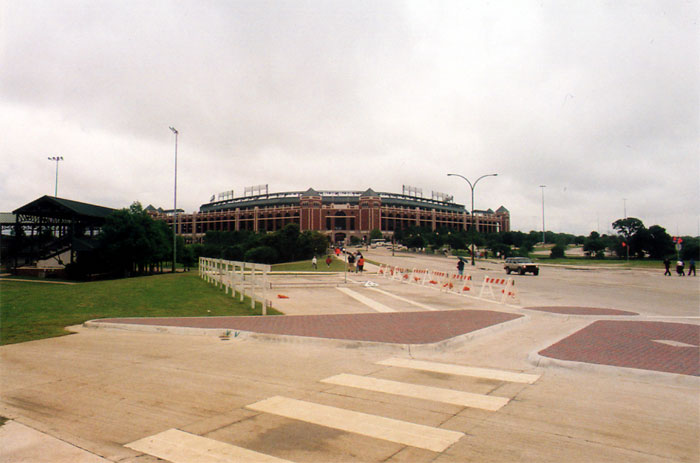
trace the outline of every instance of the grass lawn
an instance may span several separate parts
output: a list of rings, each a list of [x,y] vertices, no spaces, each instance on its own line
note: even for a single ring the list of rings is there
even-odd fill
[[[196,271],[192,272],[83,283],[72,285],[53,284],[4,280],[0,281],[0,345],[16,343],[69,334],[63,327],[79,324],[90,319],[120,317],[209,316],[228,316],[259,315],[261,311],[260,304],[252,312],[249,298],[242,303],[217,288],[201,280]],[[267,314],[280,314],[276,310],[270,309]]]
[[[312,266],[311,259],[300,261],[277,264],[272,265],[271,271],[300,272],[300,271],[307,272],[317,272],[321,273],[326,272],[343,272],[345,268],[345,261],[332,257],[331,265],[328,267],[325,262],[325,256],[323,256],[318,259],[317,268],[315,271]]]

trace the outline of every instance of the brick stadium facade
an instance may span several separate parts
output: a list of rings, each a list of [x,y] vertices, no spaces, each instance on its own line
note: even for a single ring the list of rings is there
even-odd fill
[[[462,204],[401,194],[376,192],[371,189],[364,191],[317,191],[311,188],[305,191],[262,194],[209,202],[201,206],[199,212],[189,214],[177,213],[177,233],[185,238],[186,242],[200,242],[207,231],[225,231],[248,230],[259,232],[278,230],[290,223],[298,224],[301,230],[315,230],[327,234],[332,242],[341,242],[353,236],[366,240],[371,230],[378,229],[386,236],[391,236],[395,230],[417,226],[432,229],[446,228],[456,230],[467,230],[474,224],[480,232],[510,231],[510,212],[502,206],[496,211],[476,211],[473,218]],[[172,224],[173,218],[171,211],[162,211],[149,206],[146,210],[155,218]]]

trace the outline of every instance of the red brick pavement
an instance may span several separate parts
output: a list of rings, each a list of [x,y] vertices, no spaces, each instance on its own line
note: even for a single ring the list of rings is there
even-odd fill
[[[546,307],[524,307],[524,309],[553,313],[575,315],[588,315],[603,316],[607,315],[616,316],[639,315],[638,313],[615,309],[586,307],[560,306],[550,306]]]
[[[538,353],[544,356],[557,359],[634,368],[689,375],[700,376],[700,325],[677,323],[657,322],[604,320],[596,322]],[[692,346],[676,346],[655,342],[655,340],[663,340],[680,342]]]
[[[423,344],[437,342],[521,317],[522,315],[500,312],[476,310],[449,310],[451,311],[342,314],[291,316],[158,318],[138,319],[130,318],[96,320],[102,322],[178,327],[210,328],[249,331],[259,333],[302,336],[360,341],[366,341],[405,344]]]

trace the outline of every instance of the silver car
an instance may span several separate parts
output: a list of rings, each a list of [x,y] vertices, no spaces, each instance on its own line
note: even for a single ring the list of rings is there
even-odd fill
[[[512,272],[516,272],[522,275],[529,272],[535,275],[539,275],[539,268],[538,264],[534,263],[530,258],[522,257],[513,257],[505,259],[504,268],[507,274],[509,274]]]

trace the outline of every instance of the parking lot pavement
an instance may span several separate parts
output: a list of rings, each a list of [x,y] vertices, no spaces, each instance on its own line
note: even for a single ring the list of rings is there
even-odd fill
[[[700,405],[698,376],[575,361],[549,362],[537,354],[599,323],[671,322],[697,326],[698,288],[689,281],[665,280],[647,272],[607,275],[545,268],[538,277],[516,276],[522,306],[586,307],[627,310],[640,315],[561,314],[521,309],[369,277],[386,291],[437,309],[426,314],[458,313],[463,309],[521,315],[517,323],[509,322],[451,346],[429,349],[412,346],[397,351],[390,343],[367,347],[266,339],[238,338],[76,328],[77,335],[0,347],[0,415],[108,461],[184,461],[191,456],[216,458],[250,452],[283,461],[441,462],[484,461],[695,461],[699,460]],[[336,313],[346,315],[355,311],[384,316],[332,287],[307,289],[288,294],[298,314]],[[380,302],[400,315],[420,309],[404,301],[381,294]],[[421,266],[452,266],[448,258],[405,256],[399,258]],[[682,338],[683,346],[648,341],[672,349],[693,349],[693,338]],[[497,264],[479,264],[479,277],[499,271]],[[368,297],[380,297],[358,284],[349,287]],[[179,443],[181,453],[175,452],[169,442]]]

